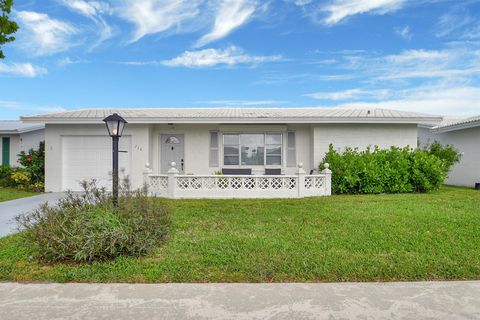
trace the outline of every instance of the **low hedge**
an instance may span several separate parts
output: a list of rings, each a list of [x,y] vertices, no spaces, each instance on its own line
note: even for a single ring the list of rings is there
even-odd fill
[[[322,171],[325,163],[329,163],[332,171],[332,192],[338,194],[369,194],[392,193],[427,192],[440,188],[446,178],[451,166],[459,160],[459,156],[453,158],[451,152],[457,152],[449,146],[449,152],[442,152],[442,147],[435,143],[434,153],[430,150],[412,149],[408,147],[402,148],[392,147],[388,149],[382,150],[377,147],[361,151],[357,149],[348,148],[340,154],[331,144],[328,152],[319,167]],[[450,159],[443,159],[438,154],[446,153]]]

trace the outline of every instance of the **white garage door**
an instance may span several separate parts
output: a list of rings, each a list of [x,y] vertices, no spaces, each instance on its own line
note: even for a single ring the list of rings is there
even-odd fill
[[[81,190],[79,183],[84,180],[96,179],[99,186],[104,187],[111,191],[112,151],[112,139],[107,136],[64,136],[62,139],[62,184],[63,190],[71,190],[76,191]],[[125,136],[120,138],[120,150],[129,152],[119,154],[119,173],[120,179],[130,174],[131,152],[131,137]]]

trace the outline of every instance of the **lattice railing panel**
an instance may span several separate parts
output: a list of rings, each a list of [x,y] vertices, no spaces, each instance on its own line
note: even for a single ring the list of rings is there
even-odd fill
[[[224,175],[148,175],[148,181],[149,189],[153,195],[177,198],[188,197],[192,198],[199,197],[211,198],[228,197],[236,198],[261,197],[275,198],[276,197],[295,197],[329,195],[330,193],[329,186],[326,175],[290,175],[262,176],[258,175],[250,176]],[[301,180],[304,186],[298,185]],[[174,181],[172,185],[169,185],[170,181]]]
[[[168,187],[168,177],[166,176],[150,176],[149,179],[149,188],[151,188],[153,190],[166,190]]]
[[[284,176],[266,177],[268,176],[257,177],[247,176],[249,177],[241,176],[176,176],[176,187],[181,190],[197,190],[201,189],[206,190],[257,190],[291,190],[296,188],[298,179],[297,177]]]
[[[325,183],[325,177],[321,175],[315,175],[313,176],[306,176],[305,179],[305,189],[309,190],[316,189],[321,189],[324,187]]]

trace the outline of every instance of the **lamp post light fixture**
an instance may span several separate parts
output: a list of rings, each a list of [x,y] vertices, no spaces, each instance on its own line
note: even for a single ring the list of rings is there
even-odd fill
[[[116,207],[118,204],[118,163],[119,147],[118,149],[119,138],[122,136],[123,130],[127,121],[120,116],[116,113],[114,113],[103,120],[106,124],[110,137],[112,137],[113,154],[112,155],[113,160],[112,181],[113,182],[112,187],[113,202]]]

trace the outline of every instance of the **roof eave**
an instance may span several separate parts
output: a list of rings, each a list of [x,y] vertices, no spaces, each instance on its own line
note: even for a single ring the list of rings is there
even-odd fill
[[[27,133],[41,130],[45,130],[44,129],[43,125],[42,127],[31,128],[20,130],[14,129],[16,130],[0,130],[0,134],[7,134],[11,135]]]
[[[480,121],[475,121],[467,123],[453,125],[440,127],[435,127],[431,129],[431,132],[438,133],[442,133],[460,130],[471,128],[478,127],[480,126]]]

